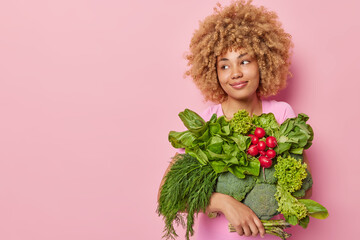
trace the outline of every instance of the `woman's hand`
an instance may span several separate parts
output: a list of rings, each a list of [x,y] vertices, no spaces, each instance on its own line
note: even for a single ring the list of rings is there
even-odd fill
[[[210,200],[210,203],[207,209],[207,212],[222,212],[225,216],[228,221],[233,225],[237,232],[241,237],[242,235],[249,236],[256,236],[260,233],[261,238],[265,235],[265,230],[262,223],[252,210],[244,204],[238,201],[232,197],[224,194],[218,193],[213,193],[213,194]]]

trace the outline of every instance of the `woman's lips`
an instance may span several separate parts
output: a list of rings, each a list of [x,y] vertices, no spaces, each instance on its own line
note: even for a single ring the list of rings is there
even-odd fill
[[[246,86],[248,82],[246,81],[240,81],[242,82],[238,82],[230,84],[230,86],[231,86],[236,89],[240,89]]]

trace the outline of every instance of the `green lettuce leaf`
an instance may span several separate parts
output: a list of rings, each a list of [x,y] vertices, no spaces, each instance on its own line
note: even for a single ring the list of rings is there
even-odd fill
[[[250,137],[239,134],[235,134],[229,139],[231,139],[236,143],[240,150],[245,151],[249,147],[251,143],[251,139]]]
[[[222,148],[223,142],[224,142],[222,138],[218,136],[214,136],[209,139],[209,140],[206,148],[211,151],[215,153],[220,154],[222,153]]]
[[[216,121],[216,123],[220,124],[221,128],[219,132],[217,133],[222,136],[227,136],[231,133],[230,129],[230,125],[229,121],[226,120],[225,116],[223,116],[219,117]]]
[[[276,135],[274,134],[279,131],[279,125],[275,118],[274,114],[272,113],[268,113],[266,114],[262,114],[259,116],[254,115],[252,121],[253,119],[253,124],[264,129],[267,134],[272,136]]]
[[[194,147],[196,148],[186,148],[185,151],[186,153],[195,158],[199,161],[200,164],[205,165],[209,162],[209,161],[206,154],[198,147]]]
[[[184,148],[192,146],[193,143],[196,139],[196,135],[189,131],[179,132],[174,131],[170,131],[169,136],[168,134],[168,139],[174,148]]]
[[[258,176],[260,171],[260,162],[257,160],[249,160],[248,162],[248,166],[242,166],[236,165],[229,167],[228,168],[229,172],[230,172],[239,178],[245,178],[245,174],[250,175]]]
[[[236,144],[230,144],[226,142],[224,142],[223,146],[222,144],[223,152],[226,154],[230,156],[237,156],[240,151]]]
[[[221,161],[213,161],[209,162],[209,163],[215,172],[218,173],[227,172],[228,170],[227,166],[226,166],[225,162]]]
[[[251,124],[252,124],[252,119],[249,115],[249,113],[245,110],[241,110],[236,113],[235,113],[233,117],[230,121],[230,125],[232,130],[237,133],[245,135],[248,134],[253,127]]]
[[[279,154],[287,153],[289,152],[295,154],[302,154],[304,149],[308,148],[312,145],[313,135],[313,130],[310,125],[305,122],[310,118],[305,114],[299,114],[296,118],[292,118],[285,120],[283,124],[280,125],[279,131],[274,133],[274,135],[278,141],[278,145],[274,150]]]

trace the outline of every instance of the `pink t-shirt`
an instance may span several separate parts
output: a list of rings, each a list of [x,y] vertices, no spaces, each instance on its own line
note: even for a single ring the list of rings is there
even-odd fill
[[[283,123],[287,118],[291,118],[296,117],[296,116],[293,110],[289,104],[285,102],[281,102],[273,100],[262,100],[262,112],[265,113],[273,113],[276,119],[279,124]],[[217,118],[224,115],[222,109],[221,104],[218,104],[208,107],[203,113],[199,115],[206,121],[210,120],[211,116],[215,113],[217,114]]]
[[[265,238],[261,238],[260,236],[254,237],[239,236],[236,232],[230,233],[228,229],[228,222],[223,214],[219,214],[216,218],[209,218],[205,213],[199,213],[197,220],[198,222],[198,229],[194,231],[197,238],[195,239],[200,240],[249,240],[258,239],[277,240],[280,238],[266,233]],[[262,113],[273,113],[275,117],[279,124],[283,122],[288,118],[292,118],[296,116],[293,110],[289,104],[285,102],[280,102],[273,100],[268,101],[266,100],[262,100]],[[224,115],[222,109],[221,104],[211,106],[205,110],[201,116],[207,122],[215,112],[218,117]],[[279,218],[277,215],[273,218]]]

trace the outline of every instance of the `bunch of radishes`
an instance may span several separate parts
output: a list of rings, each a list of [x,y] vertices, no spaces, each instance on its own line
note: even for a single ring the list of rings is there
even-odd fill
[[[265,141],[261,141],[260,139],[264,137],[265,137],[266,134],[264,129],[259,127],[257,127],[254,132],[254,134],[250,134],[251,140],[251,144],[248,149],[247,151],[249,155],[256,157],[256,156],[260,155],[259,159],[260,165],[261,167],[266,168],[270,168],[272,165],[272,159],[276,156],[276,152],[272,149],[276,147],[277,141],[275,137],[271,136],[267,137]]]

